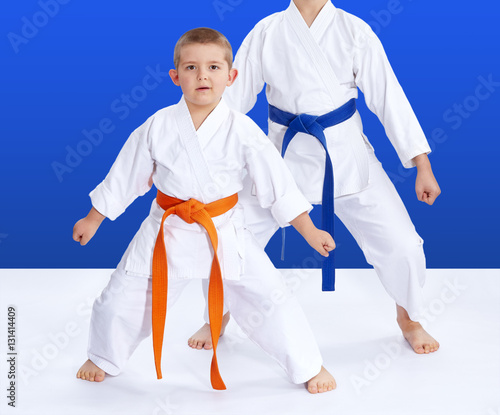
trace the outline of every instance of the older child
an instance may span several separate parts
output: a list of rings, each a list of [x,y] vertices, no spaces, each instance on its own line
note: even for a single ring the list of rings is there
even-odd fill
[[[307,382],[308,390],[313,393],[332,390],[335,386],[334,378],[323,368],[320,353],[305,317],[296,299],[288,293],[281,276],[251,234],[243,225],[243,215],[236,193],[242,189],[245,169],[255,184],[261,207],[268,208],[281,226],[292,224],[317,251],[326,256],[336,246],[329,234],[314,227],[307,212],[312,208],[298,190],[290,173],[276,150],[259,128],[246,116],[230,109],[221,98],[224,91],[237,78],[237,71],[232,68],[232,49],[223,35],[211,29],[199,28],[188,32],[179,39],[174,52],[175,69],[169,71],[173,82],[182,88],[183,96],[178,104],[161,109],[134,131],[123,147],[105,180],[90,194],[93,206],[88,216],[75,224],[73,238],[84,245],[90,240],[105,217],[114,221],[136,197],[148,192],[153,182],[159,191],[149,214],[130,244],[109,283],[95,303],[92,312],[87,361],[77,373],[77,378],[102,382],[105,374],[118,375],[138,344],[152,332],[157,376],[161,378],[161,353],[167,301],[170,307],[191,278],[209,278],[209,304],[214,350],[211,371],[212,386],[216,389],[225,389],[217,364],[216,345],[222,322],[222,306],[224,298],[235,319],[247,332],[248,336],[281,365],[293,383]],[[261,302],[272,300],[278,293],[283,297],[257,328],[249,329],[246,324]]]
[[[360,19],[337,8],[328,0],[293,0],[285,11],[273,14],[260,21],[246,37],[237,53],[234,65],[239,71],[238,81],[224,94],[228,104],[246,114],[255,104],[258,94],[266,83],[266,95],[270,105],[269,138],[280,151],[286,150],[285,159],[300,189],[312,204],[323,204],[324,217],[333,225],[333,198],[335,198],[335,212],[355,238],[369,263],[373,265],[386,291],[396,302],[398,323],[405,337],[416,353],[429,353],[437,350],[440,344],[423,329],[418,321],[423,310],[422,288],[425,278],[425,260],[422,240],[417,233],[397,192],[375,156],[373,148],[364,134],[361,119],[355,107],[359,87],[363,91],[367,105],[379,118],[404,167],[417,167],[416,192],[419,200],[432,205],[440,192],[427,156],[431,150],[415,115],[390,65],[380,42],[369,26]],[[273,217],[259,207],[248,183],[240,196],[245,209],[245,220],[264,247],[278,226]],[[194,348],[211,348],[211,340],[207,335],[210,329],[208,322],[187,341]],[[334,190],[328,183],[326,175],[334,173]],[[325,146],[327,159],[332,163],[325,168]],[[324,189],[333,196],[323,199]]]

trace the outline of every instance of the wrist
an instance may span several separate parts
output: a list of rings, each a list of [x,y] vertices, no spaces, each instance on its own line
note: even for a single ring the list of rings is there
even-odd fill
[[[88,220],[99,225],[102,223],[102,222],[106,217],[103,215],[93,207],[92,208],[88,214],[87,217]]]
[[[417,168],[417,170],[424,170],[432,168],[430,162],[426,153],[424,153],[417,156],[412,159],[415,164]]]

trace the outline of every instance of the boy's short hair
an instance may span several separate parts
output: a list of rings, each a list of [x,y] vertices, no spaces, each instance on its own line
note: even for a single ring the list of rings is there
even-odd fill
[[[221,46],[225,51],[225,57],[230,70],[232,66],[233,56],[231,44],[223,34],[211,28],[202,27],[190,30],[182,35],[177,42],[174,49],[174,65],[177,70],[180,58],[181,48],[189,44],[215,44]]]

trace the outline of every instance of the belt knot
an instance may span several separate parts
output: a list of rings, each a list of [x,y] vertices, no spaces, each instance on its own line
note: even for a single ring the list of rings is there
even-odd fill
[[[293,119],[288,127],[297,132],[309,134],[314,135],[309,129],[312,125],[316,123],[318,116],[311,115],[307,114],[300,114]]]
[[[183,219],[187,223],[191,224],[195,222],[193,219],[193,215],[201,210],[205,209],[205,204],[202,203],[195,199],[192,198],[188,200],[175,206],[175,211],[176,215]]]

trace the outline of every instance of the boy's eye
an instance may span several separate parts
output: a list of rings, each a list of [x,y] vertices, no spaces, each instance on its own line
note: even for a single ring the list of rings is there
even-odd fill
[[[216,70],[220,68],[216,65],[211,65],[210,68],[212,70]]]
[[[188,70],[194,70],[195,68],[195,66],[193,65],[189,65],[185,68]]]

